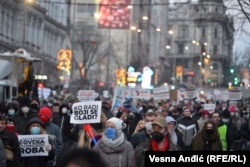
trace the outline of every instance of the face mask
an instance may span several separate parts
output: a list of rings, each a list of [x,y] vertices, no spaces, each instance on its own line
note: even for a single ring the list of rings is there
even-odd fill
[[[157,132],[154,132],[150,135],[152,135],[152,139],[158,143],[162,141],[164,138],[164,134],[160,132],[156,131]]]
[[[15,114],[15,110],[14,109],[10,109],[9,111],[8,109],[8,114],[10,115],[14,115]]]
[[[116,129],[112,128],[107,128],[105,134],[107,138],[112,140],[116,138]]]
[[[134,121],[135,117],[131,115],[130,114],[127,118],[127,121]]]
[[[117,115],[118,111],[119,110],[114,110],[113,112],[115,116]]]
[[[243,118],[248,119],[249,119],[249,114],[245,114],[244,113]]]
[[[211,136],[213,133],[213,129],[205,129],[206,134],[207,136]]]
[[[145,125],[146,130],[152,130],[152,122],[146,122]]]
[[[31,130],[31,134],[40,134],[41,133],[41,129],[38,127],[32,127]]]
[[[229,122],[229,119],[225,118],[222,118],[222,122],[226,123]]]
[[[48,106],[51,107],[52,107],[53,104],[52,103],[48,103]]]
[[[64,114],[68,112],[68,109],[66,108],[62,108],[62,113]]]
[[[38,104],[31,104],[31,108],[33,109],[37,109],[36,110],[39,108]]]
[[[7,124],[6,127],[6,129],[11,131],[15,131],[15,128],[13,124]]]
[[[24,114],[27,114],[29,111],[29,107],[24,107],[21,109]]]

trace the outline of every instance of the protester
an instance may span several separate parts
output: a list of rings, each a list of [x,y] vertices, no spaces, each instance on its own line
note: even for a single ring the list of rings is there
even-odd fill
[[[183,150],[184,148],[184,144],[182,138],[183,137],[181,133],[178,129],[177,127],[177,123],[175,119],[173,117],[169,116],[168,115],[165,119],[167,123],[167,128],[171,142],[175,145],[178,146],[180,150]]]
[[[60,131],[62,135],[63,143],[63,151],[67,151],[73,147],[77,147],[76,146],[78,139],[78,133],[75,132],[73,124],[70,123],[70,116],[71,112],[70,108],[67,103],[62,103],[60,107],[59,114],[55,115],[52,116],[52,123],[54,123],[60,127]]]
[[[177,128],[179,129],[183,136],[184,150],[190,150],[192,149],[192,145],[191,147],[193,137],[194,137],[199,129],[198,126],[198,124],[195,118],[194,120],[191,115],[191,112],[189,108],[185,106],[183,109],[182,118],[177,121]]]
[[[218,129],[216,123],[210,120],[208,120],[204,125],[200,131],[196,134],[192,142],[192,149],[195,151],[199,150],[199,151],[203,150],[204,151],[221,151],[223,150],[221,140],[220,142],[220,137],[218,131]]]
[[[132,135],[131,140],[131,142],[134,148],[135,148],[140,144],[145,142],[149,139],[152,132],[152,124],[153,120],[157,117],[155,113],[151,112],[147,113],[146,112],[145,116],[143,120],[144,122],[145,128],[142,128],[144,129]]]
[[[117,118],[113,117],[107,120],[106,129],[104,134],[102,137],[93,148],[93,150],[97,151],[101,156],[107,164],[107,165],[111,167],[128,167],[129,164],[131,160],[131,157],[134,151],[133,147],[131,143],[125,140],[125,136],[123,132],[122,133],[123,124],[122,120],[121,120]]]
[[[55,151],[53,147],[53,141],[50,140],[50,137],[49,140],[49,144],[45,146],[46,150],[47,151],[49,152],[48,156],[36,156],[22,157],[23,165],[23,167],[48,167],[48,165],[49,161],[54,159],[55,153]],[[35,118],[30,119],[26,127],[26,135],[34,135],[43,134],[47,134],[46,129],[45,131],[45,126],[41,120],[37,117],[33,117]]]
[[[200,131],[203,127],[205,123],[206,122],[210,119],[209,116],[210,114],[208,110],[201,110],[200,115],[201,113],[201,117],[198,119],[197,123],[198,122],[199,129]]]
[[[23,134],[25,132],[26,124],[26,123],[30,121],[28,120],[34,117],[37,117],[38,115],[37,111],[30,108],[30,104],[31,104],[29,96],[23,96],[19,98],[19,103],[20,109],[13,117],[13,121],[16,129],[18,133],[19,134]]]
[[[55,152],[56,157],[58,157],[61,153],[63,148],[63,144],[62,135],[60,131],[60,127],[57,125],[51,122],[52,114],[49,108],[45,107],[44,107],[40,109],[39,113],[39,117],[41,121],[42,121],[45,126],[45,129],[48,134],[55,136],[56,143]]]
[[[145,165],[145,151],[177,151],[178,149],[178,147],[173,144],[170,139],[167,128],[167,123],[163,117],[156,117],[152,123],[152,138],[151,138],[144,143],[136,147],[136,148],[132,157],[131,163],[130,163],[129,167],[144,167]]]

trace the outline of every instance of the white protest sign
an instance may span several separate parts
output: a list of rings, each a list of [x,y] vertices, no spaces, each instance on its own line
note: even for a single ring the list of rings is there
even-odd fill
[[[191,89],[189,90],[185,90],[183,93],[183,99],[192,99],[197,97],[196,89]]]
[[[142,89],[141,90],[137,90],[133,97],[137,99],[142,99],[149,100],[151,95],[150,90],[146,90]]]
[[[79,101],[94,101],[96,95],[94,90],[79,90],[77,96],[78,94],[77,98],[78,96]]]
[[[204,110],[208,110],[210,112],[208,113],[213,113],[215,109],[216,105],[215,107],[215,104],[204,104]]]
[[[40,99],[42,96],[45,100],[46,99],[50,96],[51,92],[51,89],[47,88],[38,88],[38,92]]]
[[[125,98],[124,94],[125,96],[125,91],[126,87],[116,86],[115,88],[113,100],[112,107],[115,105],[120,106],[122,105],[125,99]]]
[[[45,146],[49,144],[48,139],[48,134],[43,134],[41,135],[18,135],[19,145],[20,145],[21,157],[39,156],[48,156],[48,151],[46,151]]]
[[[153,96],[154,100],[163,100],[170,99],[169,90],[169,86],[161,86],[163,87],[158,87],[153,89]]]
[[[242,92],[236,91],[229,91],[228,94],[229,92],[228,100],[233,101],[237,100],[241,100],[242,98]]]
[[[82,102],[74,103],[72,107],[73,114],[72,112],[70,119],[70,123],[80,124],[93,123],[100,123],[101,109],[101,101],[85,101],[87,102]]]

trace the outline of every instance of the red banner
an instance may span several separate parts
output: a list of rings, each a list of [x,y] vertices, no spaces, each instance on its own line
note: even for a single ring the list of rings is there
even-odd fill
[[[99,23],[99,28],[103,28],[120,29],[128,29],[130,24],[130,10],[128,7],[129,4],[130,6],[130,0],[100,0],[99,9],[99,18],[98,25]]]

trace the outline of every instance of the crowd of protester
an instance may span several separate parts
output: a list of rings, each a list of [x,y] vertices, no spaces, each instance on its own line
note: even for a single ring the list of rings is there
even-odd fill
[[[219,102],[207,101],[207,103],[212,103],[217,104],[213,112],[204,109],[205,101],[189,100],[180,101],[166,100],[157,101],[149,100],[140,100],[126,97],[122,105],[113,104],[112,99],[98,98],[95,100],[102,101],[101,119],[100,123],[94,123],[90,124],[91,129],[94,134],[94,140],[81,124],[74,124],[70,122],[70,116],[72,112],[71,106],[79,100],[74,96],[65,97],[61,96],[50,97],[42,101],[35,97],[23,96],[22,97],[14,98],[9,102],[1,102],[0,111],[0,166],[3,167],[63,167],[84,166],[95,167],[99,166],[116,167],[143,167],[145,159],[144,155],[146,151],[195,151],[199,150],[212,151],[233,151],[250,150],[250,105],[240,102],[235,106],[231,105],[227,102]],[[48,152],[48,156],[37,156],[21,157],[18,135],[36,135],[38,134],[48,134],[49,138],[49,142],[45,147]]]

